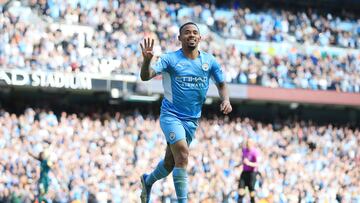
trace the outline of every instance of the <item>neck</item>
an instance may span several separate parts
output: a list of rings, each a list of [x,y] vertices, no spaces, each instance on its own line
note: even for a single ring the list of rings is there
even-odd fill
[[[196,48],[192,50],[184,47],[182,47],[183,54],[188,58],[192,59],[196,59],[199,55],[199,52],[197,46]]]

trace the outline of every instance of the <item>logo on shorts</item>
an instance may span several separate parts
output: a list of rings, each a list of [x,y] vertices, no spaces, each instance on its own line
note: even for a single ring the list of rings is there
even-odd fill
[[[204,71],[208,71],[209,69],[209,65],[207,63],[203,63],[205,64],[202,64],[202,68]]]
[[[175,138],[175,133],[174,132],[170,132],[169,135],[170,140],[176,139]]]

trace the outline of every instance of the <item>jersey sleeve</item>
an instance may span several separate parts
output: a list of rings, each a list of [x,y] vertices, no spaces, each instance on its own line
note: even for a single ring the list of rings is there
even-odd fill
[[[161,56],[160,56],[155,64],[151,67],[156,73],[158,75],[165,71],[167,71],[169,64],[169,60],[167,55],[165,54]]]
[[[224,75],[219,63],[214,59],[212,61],[212,66],[210,72],[211,70],[210,74],[211,72],[211,77],[214,81],[216,83],[220,83],[224,82]]]

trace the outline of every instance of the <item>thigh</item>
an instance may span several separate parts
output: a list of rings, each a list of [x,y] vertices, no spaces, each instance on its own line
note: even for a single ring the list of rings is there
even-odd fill
[[[245,176],[244,172],[242,172],[240,178],[238,188],[240,189],[244,189],[246,185]]]
[[[256,178],[256,174],[255,172],[251,172],[249,175],[249,179],[248,184],[249,191],[254,191],[255,189]]]
[[[172,145],[181,140],[186,140],[186,133],[183,125],[181,121],[177,118],[173,116],[167,115],[161,115],[160,118],[160,126],[166,138],[167,143],[171,145]]]
[[[45,178],[40,178],[39,182],[38,183],[38,188],[40,192],[40,194],[46,194],[48,190],[49,183],[48,182]]]

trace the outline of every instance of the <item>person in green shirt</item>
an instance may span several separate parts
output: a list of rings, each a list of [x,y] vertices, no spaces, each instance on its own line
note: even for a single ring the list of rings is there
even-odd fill
[[[45,197],[48,191],[50,183],[49,172],[50,171],[53,164],[52,163],[49,159],[48,154],[49,153],[41,152],[38,157],[29,152],[30,157],[31,156],[35,159],[39,161],[40,161],[40,177],[38,183],[38,202],[40,203],[45,202],[47,203],[47,201]]]

